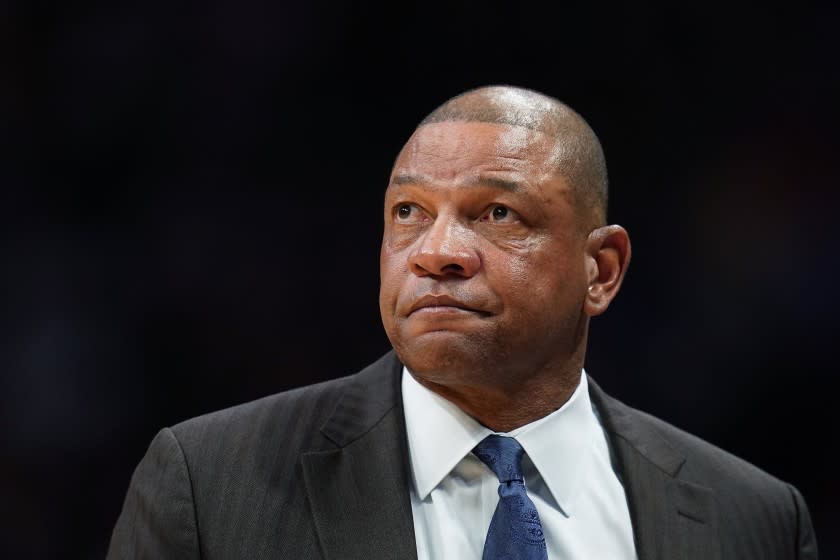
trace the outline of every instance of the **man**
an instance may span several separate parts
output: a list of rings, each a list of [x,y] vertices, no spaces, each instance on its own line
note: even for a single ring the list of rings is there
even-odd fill
[[[536,92],[510,87],[489,87],[471,91],[447,101],[420,124],[396,160],[385,196],[380,302],[382,320],[394,351],[355,375],[277,395],[192,420],[160,431],[134,474],[109,550],[109,558],[572,558],[817,559],[817,549],[806,505],[797,490],[735,457],[609,397],[583,371],[589,318],[604,312],[620,288],[630,257],[630,241],[623,227],[606,224],[607,176],[599,141],[583,119],[560,102]]]

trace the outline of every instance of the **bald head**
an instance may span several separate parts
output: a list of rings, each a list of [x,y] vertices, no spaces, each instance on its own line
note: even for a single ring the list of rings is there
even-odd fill
[[[556,140],[555,159],[558,172],[566,178],[574,191],[578,205],[588,216],[584,221],[592,227],[605,225],[608,190],[607,170],[604,155],[598,138],[583,118],[569,107],[558,100],[535,91],[511,86],[489,86],[468,91],[450,99],[430,113],[419,125],[453,121],[479,122],[522,127],[539,131]]]

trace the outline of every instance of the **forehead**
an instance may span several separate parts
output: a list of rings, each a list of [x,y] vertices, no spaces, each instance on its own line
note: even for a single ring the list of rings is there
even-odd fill
[[[394,167],[394,176],[403,175],[419,176],[426,181],[450,181],[462,179],[470,179],[488,174],[508,175],[513,180],[529,182],[540,182],[556,174],[555,156],[556,142],[543,133],[529,128],[488,123],[455,121],[427,124],[418,128],[409,140],[398,157]]]

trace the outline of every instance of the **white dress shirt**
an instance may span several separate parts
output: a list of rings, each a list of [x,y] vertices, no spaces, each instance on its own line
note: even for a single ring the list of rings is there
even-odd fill
[[[590,401],[586,374],[582,371],[580,383],[568,402],[551,414],[503,435],[515,437],[525,450],[522,464],[527,492],[537,508],[546,539],[548,558],[557,560],[636,559],[630,518],[624,490],[611,464],[607,439]],[[471,451],[484,437],[495,432],[483,426],[452,403],[420,385],[404,367],[402,381],[402,390],[413,480],[411,491],[412,512],[419,560],[480,560],[487,531],[498,501],[499,479]]]

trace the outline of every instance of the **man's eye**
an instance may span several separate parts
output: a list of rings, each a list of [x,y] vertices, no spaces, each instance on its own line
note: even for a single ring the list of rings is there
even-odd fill
[[[505,206],[501,205],[493,205],[489,210],[482,218],[483,221],[498,222],[508,222],[515,221],[517,217],[516,213]]]
[[[400,222],[405,222],[412,223],[422,221],[424,215],[421,209],[417,205],[410,203],[402,203],[394,206],[394,214],[396,219]]]
[[[411,215],[412,209],[411,205],[406,204],[398,205],[397,213],[398,217],[402,219],[407,219]]]

